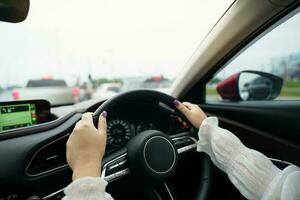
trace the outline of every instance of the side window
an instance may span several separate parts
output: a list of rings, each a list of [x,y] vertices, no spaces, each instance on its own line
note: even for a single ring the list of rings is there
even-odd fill
[[[228,63],[206,84],[206,102],[217,101],[240,101],[263,100],[300,100],[300,17],[300,13],[298,13],[266,34]]]

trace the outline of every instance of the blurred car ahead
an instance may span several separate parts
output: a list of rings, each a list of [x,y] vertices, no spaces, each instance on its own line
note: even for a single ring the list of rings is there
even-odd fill
[[[127,91],[137,89],[142,89],[140,88],[147,89],[151,89],[166,93],[168,93],[168,90],[172,83],[172,81],[162,76],[154,76],[149,78],[139,77],[123,79],[122,81],[123,81],[122,91]]]
[[[99,86],[93,94],[92,97],[94,99],[106,99],[111,97],[117,94],[121,91],[121,84],[119,83],[104,83]]]
[[[51,104],[52,105],[59,105],[72,104],[79,101],[80,95],[80,88],[78,87],[68,87],[65,81],[64,80],[56,79],[58,80],[52,79],[42,79],[38,80],[29,80],[25,88],[16,88],[12,90],[11,95],[13,100],[17,100],[40,99],[47,99]]]

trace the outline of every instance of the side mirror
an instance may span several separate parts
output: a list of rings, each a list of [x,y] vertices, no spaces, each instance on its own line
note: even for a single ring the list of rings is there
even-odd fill
[[[222,99],[235,100],[241,100],[245,101],[254,100],[272,100],[279,96],[282,88],[283,82],[281,78],[271,74],[263,72],[255,71],[243,71],[236,74],[234,74],[222,81],[217,84],[217,91],[222,98]]]
[[[0,0],[0,21],[10,22],[14,23],[21,22],[25,20],[28,14],[29,8],[29,0]]]

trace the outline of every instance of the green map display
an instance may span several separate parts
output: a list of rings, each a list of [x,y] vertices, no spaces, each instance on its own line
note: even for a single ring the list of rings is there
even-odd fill
[[[36,109],[35,104],[19,104],[17,105],[10,105],[0,106],[0,131],[2,131],[15,128],[29,126],[37,123],[36,113]]]

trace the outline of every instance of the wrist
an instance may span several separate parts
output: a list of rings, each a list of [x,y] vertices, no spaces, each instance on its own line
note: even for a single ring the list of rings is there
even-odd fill
[[[86,177],[100,177],[101,173],[101,162],[86,162],[77,167],[78,168],[73,169],[73,174],[72,179],[74,182],[77,178],[78,179]]]

